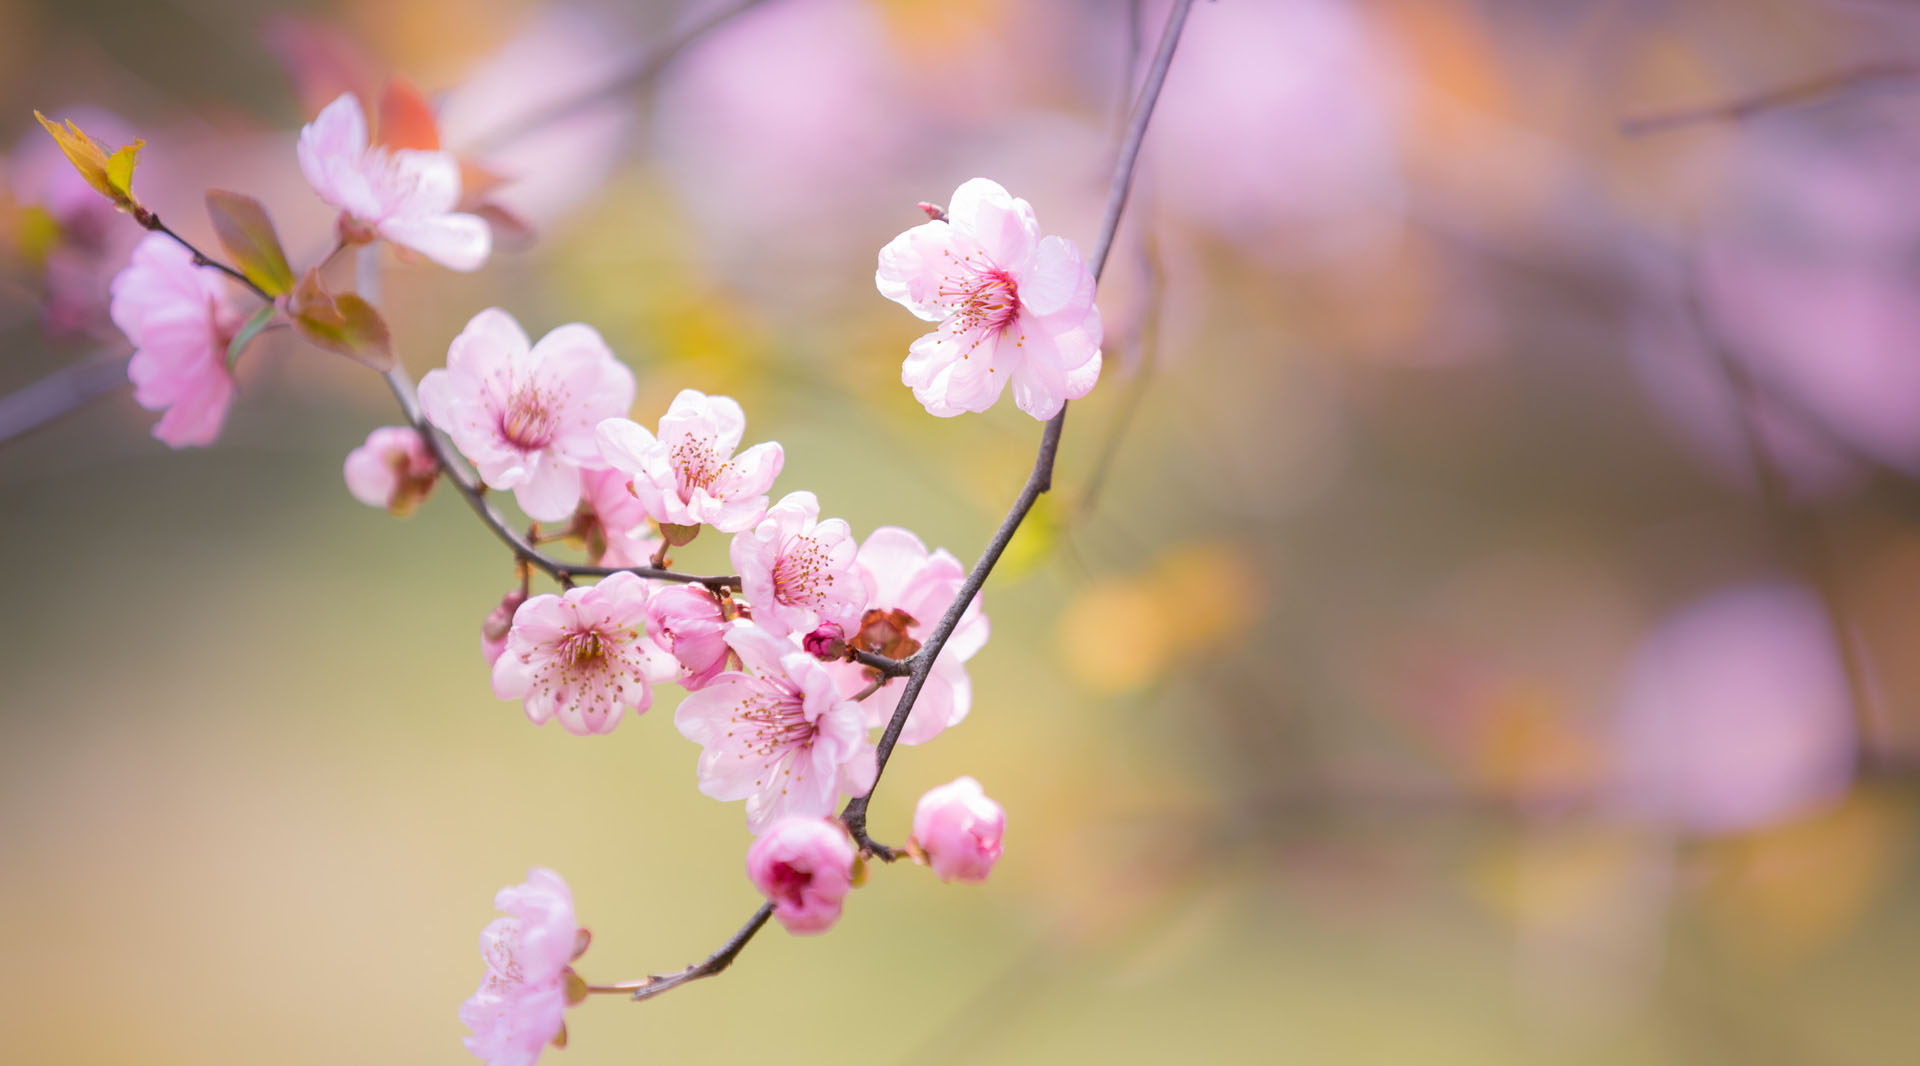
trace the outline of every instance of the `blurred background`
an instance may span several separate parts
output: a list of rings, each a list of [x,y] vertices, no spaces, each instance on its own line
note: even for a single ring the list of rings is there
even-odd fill
[[[986,589],[995,638],[972,663],[973,717],[891,763],[873,806],[875,835],[899,841],[921,790],[972,773],[1010,812],[1007,857],[986,887],[942,886],[923,869],[880,869],[826,938],[763,934],[732,972],[647,1004],[588,1003],[549,1062],[816,1062],[1895,1063],[1920,1049],[1920,881],[1913,862],[1920,728],[1920,11],[1862,0],[1220,0],[1198,4],[1173,67],[1102,292],[1108,372],[1070,416],[1054,492]],[[109,143],[146,138],[136,189],[184,234],[206,239],[202,191],[237,188],[265,202],[297,263],[324,252],[332,220],[295,165],[295,132],[338,89],[405,75],[437,101],[446,142],[498,172],[499,254],[474,277],[390,258],[382,307],[416,379],[476,310],[502,304],[535,334],[576,319],[597,326],[640,378],[635,417],[650,425],[680,387],[733,394],[789,458],[778,492],[808,487],[859,533],[897,523],[971,561],[1026,475],[1039,429],[1007,403],[985,417],[928,418],[897,377],[918,324],[872,289],[875,251],[970,176],[991,176],[1033,203],[1046,230],[1093,243],[1119,122],[1166,5],[1115,0],[767,0],[674,47],[722,5],[67,0],[0,4],[0,130],[5,137],[0,393],[93,399],[0,445],[0,911],[13,917],[0,958],[0,1014],[18,1062],[469,1062],[455,1010],[482,975],[475,942],[496,889],[545,864],[567,876],[595,945],[579,966],[595,982],[678,968],[708,953],[754,910],[741,809],[702,799],[668,699],[601,739],[536,728],[489,690],[478,625],[514,580],[507,555],[446,489],[404,523],[354,503],[339,474],[344,454],[397,413],[375,374],[275,333],[243,362],[241,402],[214,448],[172,453],[116,381],[128,347],[104,316],[106,287],[139,234],[66,177],[30,110],[71,118]],[[1622,122],[1799,86],[1779,107],[1627,135]],[[692,570],[724,568],[724,538],[708,536],[675,557]]]

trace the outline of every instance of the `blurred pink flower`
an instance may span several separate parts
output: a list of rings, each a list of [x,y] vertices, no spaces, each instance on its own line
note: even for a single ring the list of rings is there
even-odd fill
[[[755,529],[735,535],[730,547],[730,559],[742,582],[742,592],[752,606],[754,623],[778,636],[810,632],[823,623],[835,623],[844,630],[855,628],[866,603],[866,590],[853,565],[857,547],[847,522],[837,518],[818,522],[819,505],[812,492],[800,491],[789,494],[771,508]]]
[[[778,443],[760,443],[735,456],[745,428],[744,412],[735,400],[687,389],[679,392],[658,424],[657,437],[628,418],[610,418],[599,425],[596,435],[603,460],[631,477],[633,490],[650,516],[660,523],[692,527],[708,523],[723,532],[736,533],[756,525],[767,507],[767,492],[783,466],[784,452]]]
[[[451,269],[472,272],[484,263],[491,251],[491,229],[479,216],[454,212],[461,195],[460,165],[452,152],[369,146],[366,118],[358,98],[350,91],[333,100],[300,134],[296,148],[302,171],[319,197],[383,239],[418,252]]]
[[[388,426],[374,429],[363,444],[350,452],[343,466],[344,479],[351,494],[366,506],[384,508],[397,515],[405,515],[429,494],[440,473],[438,460],[418,431],[409,426]]]
[[[174,448],[209,444],[219,435],[236,387],[227,366],[227,349],[242,320],[228,302],[226,281],[215,269],[194,266],[192,254],[168,237],[155,233],[141,240],[129,265],[112,280],[110,316],[136,348],[128,367],[136,402],[148,410],[165,410],[152,435]]]
[[[644,579],[621,571],[592,586],[569,589],[563,595],[543,594],[529,599],[516,611],[505,651],[494,663],[492,682],[495,695],[503,699],[524,699],[527,716],[537,725],[557,716],[565,730],[579,736],[609,733],[627,708],[641,714],[651,705],[651,685],[673,677],[674,661],[644,636],[648,589]]]
[[[828,816],[833,811],[840,793],[865,794],[876,776],[875,758],[859,705],[842,697],[824,667],[793,643],[751,623],[734,622],[724,638],[741,660],[743,670],[720,673],[709,685],[687,696],[676,711],[675,724],[682,734],[705,748],[697,765],[700,792],[723,801],[745,799],[749,829],[759,834],[784,815]]]
[[[672,585],[655,592],[649,601],[647,611],[649,636],[680,663],[679,682],[691,692],[704,688],[725,669],[730,649],[725,638],[726,624],[719,605],[711,592],[698,585]]]
[[[913,820],[913,838],[925,854],[933,871],[944,881],[984,882],[1001,856],[1005,817],[1001,805],[986,796],[976,779],[964,775],[950,783],[927,791],[917,804]]]
[[[1818,598],[1796,585],[1767,581],[1718,592],[1677,611],[1645,638],[1627,671],[1615,725],[1621,802],[1631,811],[1703,833],[1739,832],[1764,826],[1834,799],[1848,787],[1855,757],[1848,687],[1834,636]]]
[[[1066,238],[1042,235],[1031,206],[988,179],[975,177],[956,189],[944,220],[933,220],[900,234],[879,252],[876,284],[883,295],[940,327],[912,343],[901,377],[931,414],[944,417],[990,409],[1010,383],[1017,407],[1036,418],[1049,419],[1068,401],[1090,393],[1100,374],[1102,330],[1093,278],[1078,248]]]
[[[839,822],[831,818],[792,816],[779,820],[749,848],[746,858],[747,873],[758,890],[774,905],[774,916],[790,933],[806,935],[824,932],[837,922],[842,910],[842,901],[851,889],[853,868],[857,856],[853,842]]]
[[[431,370],[420,383],[419,398],[428,419],[447,432],[490,488],[513,490],[522,511],[537,521],[558,521],[571,515],[581,496],[581,469],[601,466],[593,432],[596,423],[630,409],[635,387],[633,376],[592,328],[578,323],[559,326],[533,345],[512,316],[496,307],[477,313],[449,348],[447,368]]]
[[[494,904],[508,915],[489,923],[480,936],[481,953],[489,971],[478,990],[461,1006],[460,1018],[473,1032],[464,1042],[467,1049],[495,1066],[524,1066],[536,1060],[543,1048],[562,1033],[568,997],[569,964],[584,948],[586,939],[576,923],[570,889],[556,872],[534,867],[525,883],[500,889]]]
[[[861,544],[855,563],[870,594],[868,616],[874,624],[861,626],[851,644],[878,654],[897,655],[902,649],[890,645],[903,636],[917,649],[964,583],[967,569],[945,549],[931,551],[910,531],[896,527],[880,527]],[[899,738],[903,744],[923,744],[966,717],[971,707],[971,683],[964,664],[984,646],[991,630],[977,593],[935,663]],[[892,678],[863,702],[870,726],[879,727],[891,718],[905,685],[905,678]],[[854,663],[835,663],[829,667],[839,678],[843,691],[854,692],[869,683],[866,669]],[[911,620],[902,633],[893,632],[900,612]],[[874,618],[875,612],[887,612],[886,618]]]
[[[629,476],[610,467],[598,467],[582,472],[582,491],[591,510],[598,537],[605,545],[594,560],[598,564],[612,567],[645,566],[662,541],[654,531],[643,506],[628,488]]]

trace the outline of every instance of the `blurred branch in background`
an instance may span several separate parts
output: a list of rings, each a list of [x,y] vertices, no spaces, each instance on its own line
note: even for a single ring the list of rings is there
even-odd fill
[[[4,443],[84,406],[94,400],[127,385],[126,369],[131,356],[110,352],[102,352],[82,361],[68,365],[19,390],[0,398],[0,443]]]
[[[1736,123],[1773,111],[1814,103],[1829,97],[1880,82],[1920,78],[1920,64],[1908,61],[1886,61],[1867,64],[1730,100],[1628,118],[1621,123],[1621,131],[1628,136],[1639,137],[1705,124]]]

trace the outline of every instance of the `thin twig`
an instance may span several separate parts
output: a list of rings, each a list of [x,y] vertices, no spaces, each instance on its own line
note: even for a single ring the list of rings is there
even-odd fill
[[[773,904],[766,903],[718,950],[704,960],[672,974],[652,976],[631,994],[634,1001],[646,1000],[690,982],[719,974],[728,968],[743,949],[767,922],[773,913]]]
[[[23,435],[127,384],[126,370],[130,356],[117,353],[101,353],[90,358],[67,365],[12,393],[0,398],[0,444]]]
[[[1885,61],[1866,64],[1732,100],[1634,117],[1622,121],[1620,129],[1626,136],[1638,137],[1693,126],[1714,123],[1737,123],[1768,112],[1810,103],[1878,81],[1910,79],[1920,75],[1920,65],[1906,61]]]
[[[766,0],[736,0],[711,12],[681,29],[670,39],[639,56],[630,64],[600,83],[521,117],[490,132],[478,139],[470,151],[475,155],[493,150],[601,101],[643,86],[655,79],[690,45],[734,18],[762,4]]]
[[[650,579],[705,586],[712,590],[741,588],[740,578],[732,575],[696,575],[647,566],[611,567],[565,562],[544,554],[491,506],[479,481],[427,419],[418,402],[413,383],[403,367],[396,365],[384,375],[408,422],[421,434],[441,466],[445,476],[481,521],[499,539],[511,549],[517,559],[532,565],[562,584],[571,584],[575,578],[630,572]]]
[[[851,653],[853,660],[879,671],[887,678],[907,676],[912,670],[911,661],[895,659],[860,649],[852,649]]]
[[[238,270],[210,256],[165,225],[154,212],[142,209],[134,214],[135,219],[148,230],[163,234],[176,242],[192,254],[195,265],[214,268],[242,284],[263,301],[270,304],[274,302],[274,297]]]
[[[876,747],[875,787],[891,755],[912,709],[938,657],[964,614],[1041,494],[1049,490],[1067,409],[1063,409],[1045,424],[1033,469],[1009,512],[919,651],[911,659],[912,670],[897,706]],[[1145,132],[1164,82],[1192,0],[1175,0],[1118,155],[1101,226],[1089,263],[1097,282],[1109,256],[1128,197]],[[867,812],[873,788],[849,801],[840,815],[856,842],[879,858],[891,860],[894,850],[873,841],[866,833]]]

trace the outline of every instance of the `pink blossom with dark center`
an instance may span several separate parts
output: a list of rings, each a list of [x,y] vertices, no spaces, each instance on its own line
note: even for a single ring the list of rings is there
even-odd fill
[[[527,716],[537,725],[557,717],[566,731],[580,736],[610,733],[627,710],[642,713],[651,705],[651,686],[674,676],[674,661],[644,636],[649,590],[644,580],[627,571],[606,577],[598,585],[569,589],[562,595],[545,594],[529,599],[516,610],[505,650],[493,664],[493,691],[501,699],[523,699]]]
[[[851,889],[853,869],[858,853],[842,824],[830,818],[796,816],[780,819],[750,847],[746,857],[747,871],[756,888],[774,904],[774,916],[791,933],[805,935],[822,933],[838,921],[843,900]]]
[[[577,323],[557,327],[534,345],[510,314],[494,307],[476,314],[449,348],[447,368],[430,371],[419,384],[420,403],[429,420],[447,432],[489,487],[513,491],[522,510],[537,521],[559,521],[570,516],[581,496],[581,470],[602,465],[593,430],[598,423],[631,408],[635,386],[633,376],[591,327]]]
[[[832,813],[842,792],[861,796],[871,787],[876,775],[875,754],[858,704],[841,696],[826,668],[792,642],[750,622],[731,623],[724,639],[741,660],[742,670],[723,672],[705,687],[687,696],[676,711],[675,724],[683,734],[704,748],[697,767],[700,792],[723,801],[745,799],[749,830],[761,833],[785,815],[824,817]]]
[[[876,283],[881,293],[938,327],[911,344],[901,377],[931,414],[944,417],[991,408],[1010,384],[1018,407],[1037,418],[1051,418],[1068,401],[1090,393],[1100,374],[1102,330],[1092,275],[1075,244],[1061,237],[1042,235],[1031,206],[988,179],[974,178],[957,188],[944,219],[935,219],[901,233],[879,252]]]

